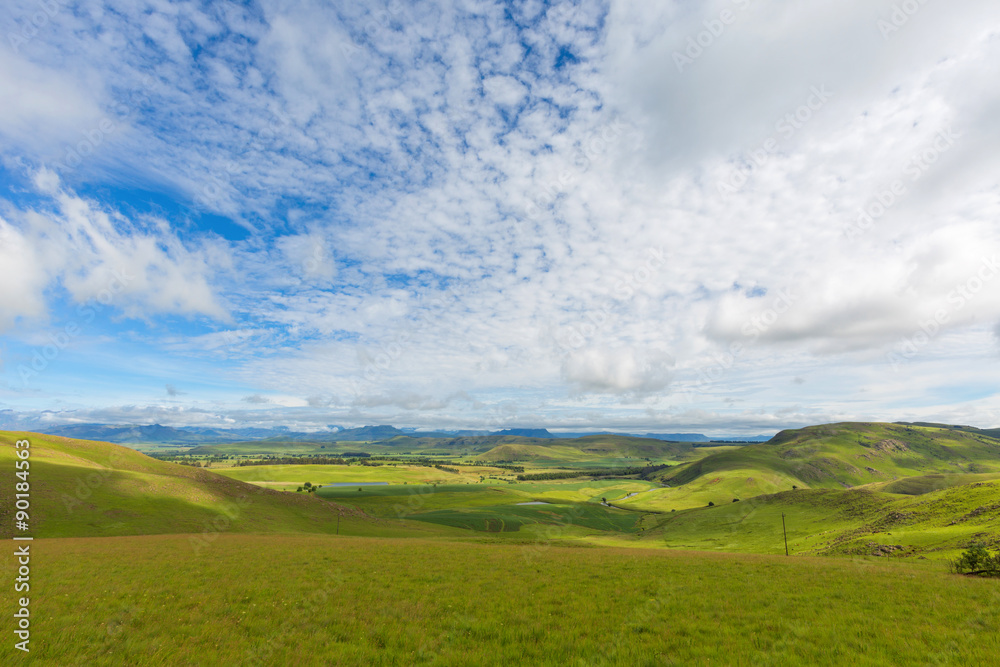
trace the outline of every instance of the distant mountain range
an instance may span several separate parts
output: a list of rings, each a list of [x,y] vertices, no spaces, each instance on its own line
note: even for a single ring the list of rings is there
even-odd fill
[[[711,438],[699,433],[625,433],[593,432],[552,433],[544,428],[516,428],[497,431],[417,431],[411,428],[401,429],[388,425],[368,426],[319,432],[296,432],[285,427],[273,428],[243,428],[225,429],[198,427],[175,427],[159,425],[126,425],[88,423],[78,424],[34,427],[30,429],[37,432],[79,439],[102,441],[120,444],[154,444],[189,445],[264,440],[303,441],[321,442],[358,441],[370,442],[387,440],[399,436],[430,438],[449,438],[457,436],[502,435],[536,438],[575,438],[593,435],[628,435],[677,442],[741,441],[746,442],[763,442],[769,440],[771,436],[730,436]]]

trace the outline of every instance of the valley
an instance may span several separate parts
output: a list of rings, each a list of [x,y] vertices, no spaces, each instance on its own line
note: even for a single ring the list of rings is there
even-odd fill
[[[457,664],[505,664],[522,654],[537,664],[659,664],[728,659],[748,663],[765,648],[774,664],[898,664],[938,656],[943,663],[981,662],[995,651],[1000,591],[996,581],[950,575],[947,564],[971,543],[1000,547],[1000,442],[990,434],[944,426],[852,423],[784,431],[767,443],[677,443],[623,436],[538,440],[516,436],[438,442],[351,441],[292,451],[288,443],[223,443],[152,457],[119,445],[28,433],[3,433],[0,466],[13,469],[13,440],[30,439],[36,600],[38,657],[64,664],[172,664],[185,654],[203,664],[273,664],[291,661],[302,645],[324,654],[323,664]]]

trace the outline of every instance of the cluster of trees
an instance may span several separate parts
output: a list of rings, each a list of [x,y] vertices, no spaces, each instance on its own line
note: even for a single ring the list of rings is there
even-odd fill
[[[558,472],[544,473],[522,474],[518,474],[516,479],[520,481],[540,481],[549,480],[566,479],[584,476],[588,476],[593,473],[587,472],[578,472]]]
[[[984,543],[975,543],[970,546],[960,557],[951,562],[951,571],[958,574],[1000,577],[1000,552],[991,555]]]
[[[288,464],[295,465],[304,463],[322,465],[349,465],[350,462],[342,458],[336,457],[310,457],[307,459],[304,457],[273,457],[275,458],[251,459],[241,461],[236,464],[238,467],[266,465],[284,465]]]
[[[523,465],[516,465],[492,462],[487,465],[490,467],[504,469],[508,470],[512,472],[523,473],[525,469]]]
[[[309,482],[305,482],[304,484],[296,489],[297,492],[301,492],[306,491],[304,492],[310,493],[315,492],[321,486],[314,486]]]
[[[208,456],[198,457],[185,455],[154,453],[149,455],[159,460],[196,467],[206,467],[213,463],[220,463],[234,457],[228,456]]]

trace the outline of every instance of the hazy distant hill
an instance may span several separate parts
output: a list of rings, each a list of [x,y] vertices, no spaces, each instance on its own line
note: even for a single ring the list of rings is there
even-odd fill
[[[680,442],[706,442],[710,440],[707,436],[699,433],[676,433],[670,434],[650,433],[643,436],[645,437],[667,441]]]
[[[770,436],[723,436],[712,438],[700,433],[654,433],[642,434],[598,431],[553,433],[544,428],[513,428],[496,431],[417,431],[411,428],[402,429],[389,425],[370,425],[354,428],[312,432],[292,431],[286,427],[268,428],[241,428],[175,427],[159,425],[131,425],[86,423],[80,424],[45,426],[30,426],[30,430],[51,435],[126,444],[208,445],[212,444],[257,441],[311,442],[326,443],[347,441],[356,442],[385,442],[401,437],[420,439],[439,438],[519,437],[538,439],[571,439],[595,436],[613,436],[636,437],[665,441],[698,443],[716,441],[764,442]],[[986,434],[991,433],[968,427],[946,427],[958,429],[974,430]],[[455,449],[461,447],[452,441],[445,449]]]
[[[211,440],[215,441],[247,439],[256,435],[242,434],[213,429],[195,428],[180,429],[157,424],[151,425],[74,424],[58,426],[44,427],[38,432],[72,438],[108,442],[120,444],[133,443],[191,444]],[[272,434],[262,436],[267,438]]]
[[[554,438],[559,437],[552,434],[546,429],[528,428],[516,428],[514,429],[505,429],[498,432],[494,435],[507,435],[537,438]]]
[[[403,430],[387,425],[361,427],[336,431],[304,432],[292,431],[285,427],[273,428],[249,428],[221,429],[198,427],[174,427],[159,425],[119,425],[88,423],[37,427],[34,431],[51,435],[124,444],[135,444],[139,443],[189,445],[266,440],[329,442],[346,441],[381,441],[404,435],[424,437],[451,437],[445,433],[415,433],[411,430]]]

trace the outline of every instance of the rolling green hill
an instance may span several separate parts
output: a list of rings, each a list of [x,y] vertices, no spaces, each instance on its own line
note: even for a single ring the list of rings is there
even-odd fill
[[[555,463],[563,462],[610,461],[631,459],[668,460],[678,460],[708,453],[711,448],[697,449],[690,443],[682,443],[630,436],[608,435],[603,434],[570,439],[544,439],[531,442],[503,443],[480,455],[477,459],[485,461],[549,461]]]
[[[766,443],[749,445],[713,454],[681,466],[656,473],[655,478],[666,487],[631,500],[633,506],[664,511],[707,505],[709,501],[717,504],[798,487],[841,489],[932,474],[970,474],[1000,472],[1000,440],[961,429],[882,423],[841,423],[782,431]]]
[[[357,510],[305,495],[272,491],[197,468],[163,462],[118,445],[30,433],[0,432],[0,468],[13,480],[15,439],[30,440],[30,534],[36,537],[104,536],[173,533],[204,533],[209,538],[221,532],[335,532],[338,514],[343,515],[341,530],[367,534],[380,529],[374,519]],[[0,537],[11,537],[12,501],[0,503],[1,522]],[[5,499],[12,488],[12,483],[1,486]]]

